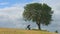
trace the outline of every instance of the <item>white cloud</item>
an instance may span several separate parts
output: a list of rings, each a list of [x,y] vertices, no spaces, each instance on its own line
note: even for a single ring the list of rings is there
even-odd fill
[[[3,15],[1,14],[6,15],[7,15],[12,18],[16,18],[21,17],[23,10],[24,10],[22,5],[17,4],[17,5],[12,6],[10,7],[0,8],[0,15]]]
[[[18,19],[21,19],[22,18],[22,13],[24,9],[23,9],[23,5],[22,4],[14,4],[14,5],[12,5],[11,7],[0,8],[0,23],[2,23],[3,22],[3,24],[2,25],[6,23],[7,24],[8,23],[14,24],[12,26],[15,25],[15,27],[18,27],[18,23],[20,23],[20,21],[22,21],[23,22],[22,20],[18,21]],[[21,26],[21,23],[20,26]],[[6,22],[4,23],[4,22]],[[7,25],[8,26],[8,25]],[[10,25],[9,26],[10,26]]]
[[[4,3],[0,3],[0,5],[6,5],[10,3],[7,2],[2,2]]]

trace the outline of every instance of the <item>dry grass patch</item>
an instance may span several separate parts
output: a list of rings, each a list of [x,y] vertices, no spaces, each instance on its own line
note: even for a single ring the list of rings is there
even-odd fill
[[[32,30],[23,30],[17,29],[5,28],[0,28],[0,34],[58,34],[56,33],[44,31],[40,31]]]

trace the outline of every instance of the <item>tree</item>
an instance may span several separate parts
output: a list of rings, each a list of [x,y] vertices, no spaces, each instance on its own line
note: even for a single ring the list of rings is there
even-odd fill
[[[30,21],[36,22],[37,25],[39,30],[41,30],[40,24],[41,26],[41,24],[45,25],[49,25],[52,19],[51,20],[53,12],[51,8],[51,6],[50,8],[47,4],[43,3],[44,4],[38,3],[30,3],[32,4],[28,4],[24,7],[23,18],[27,21],[28,19],[28,21],[32,20]]]

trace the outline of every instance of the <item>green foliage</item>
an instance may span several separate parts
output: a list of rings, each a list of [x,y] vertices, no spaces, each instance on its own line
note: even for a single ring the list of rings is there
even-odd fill
[[[57,29],[55,32],[58,33]]]
[[[36,22],[37,25],[43,24],[46,25],[50,24],[50,23],[52,19],[51,20],[53,12],[51,8],[51,6],[50,8],[47,4],[43,3],[44,4],[38,3],[33,3],[31,4],[27,4],[24,8],[23,16],[25,20],[29,20],[30,22],[30,20],[34,22]]]

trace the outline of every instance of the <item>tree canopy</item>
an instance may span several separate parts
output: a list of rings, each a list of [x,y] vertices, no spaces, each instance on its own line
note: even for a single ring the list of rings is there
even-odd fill
[[[51,7],[44,3],[43,4],[41,3],[30,3],[32,4],[27,4],[24,8],[23,16],[25,20],[29,20],[30,22],[30,20],[34,22],[36,22],[36,24],[37,24],[39,29],[41,29],[40,26],[40,24],[49,25],[51,23],[52,17],[53,12]]]

